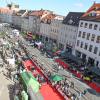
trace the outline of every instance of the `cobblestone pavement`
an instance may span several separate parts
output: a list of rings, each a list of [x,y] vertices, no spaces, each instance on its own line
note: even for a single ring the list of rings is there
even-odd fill
[[[14,83],[4,75],[3,74],[1,71],[0,76],[0,100],[14,100],[12,99],[13,97],[12,93],[10,89],[10,88]]]

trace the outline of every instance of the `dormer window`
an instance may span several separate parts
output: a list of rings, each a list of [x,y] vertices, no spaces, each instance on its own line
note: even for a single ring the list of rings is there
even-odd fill
[[[73,20],[71,19],[67,22],[70,24],[74,23],[73,22]]]

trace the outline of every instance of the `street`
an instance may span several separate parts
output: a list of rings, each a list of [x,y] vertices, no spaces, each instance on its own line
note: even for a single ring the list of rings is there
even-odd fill
[[[72,76],[73,77],[67,79],[71,82],[74,82],[75,86],[75,88],[73,89],[71,89],[72,94],[73,92],[77,95],[79,95],[79,93],[85,91],[83,90],[88,90],[88,93],[85,95],[84,95],[82,99],[85,100],[99,100],[100,96],[100,95],[96,94],[96,92],[84,83],[77,79],[76,77]],[[28,46],[27,49],[30,53],[30,54],[35,56],[35,60],[36,59],[38,63],[43,64],[43,68],[44,67],[54,73],[55,73],[55,70],[53,68],[53,64],[55,64],[55,62],[49,58],[46,57],[42,55],[41,54],[39,50],[35,48]],[[67,77],[70,77],[71,73],[70,74],[69,72],[64,70],[64,72],[65,72],[69,73],[69,76]],[[23,42],[24,43],[26,43],[25,39]],[[21,40],[23,40],[22,38]],[[60,74],[61,76],[61,73]]]
[[[57,65],[57,63],[55,63],[54,59],[52,59],[45,56],[47,55],[42,55],[40,51],[36,48],[26,45],[30,43],[28,42],[20,35],[19,40],[21,40],[24,45],[27,49],[27,50],[32,57],[33,55],[33,58],[37,60],[38,63],[44,67],[46,68],[44,69],[48,69],[50,72],[55,73],[61,75],[64,77],[65,77],[64,74],[67,76],[67,80],[70,82],[73,82],[74,84],[74,88],[72,88],[71,87],[70,92],[76,94],[78,96],[80,95],[78,94],[84,91],[84,90],[88,90],[88,92],[80,98],[82,99],[80,100],[99,100],[100,96],[100,95],[96,94],[94,90],[92,90],[89,86],[88,87],[85,83],[81,82],[82,81],[78,79],[66,70],[62,69],[62,73],[63,72],[62,74],[59,70],[57,73],[56,68],[54,68],[54,65],[58,66]],[[7,39],[10,41],[16,42],[16,38],[15,38],[11,40]],[[10,29],[5,31],[9,32],[7,33],[10,33],[12,29]],[[3,89],[5,88],[0,88]]]

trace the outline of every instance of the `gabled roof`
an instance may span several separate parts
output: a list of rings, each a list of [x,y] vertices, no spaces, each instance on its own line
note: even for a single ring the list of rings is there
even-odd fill
[[[85,20],[96,21],[100,21],[100,3],[94,3],[86,12],[80,19]]]
[[[27,10],[19,10],[16,14],[20,16],[24,14],[26,11]]]
[[[24,14],[26,11],[27,10],[20,10],[16,13]]]
[[[65,24],[74,26],[78,26],[80,18],[84,13],[82,12],[69,12],[67,16],[65,18],[62,23]]]

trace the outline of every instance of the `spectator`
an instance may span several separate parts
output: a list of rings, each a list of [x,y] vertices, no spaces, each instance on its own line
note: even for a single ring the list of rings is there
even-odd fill
[[[73,88],[74,88],[74,82],[71,82],[71,83],[70,87]]]

